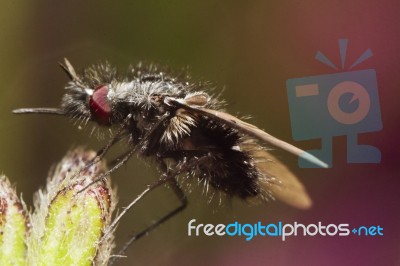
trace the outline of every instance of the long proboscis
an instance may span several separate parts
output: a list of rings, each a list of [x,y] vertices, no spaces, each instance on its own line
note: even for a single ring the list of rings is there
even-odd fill
[[[323,168],[327,168],[329,165],[322,161],[313,155],[297,147],[279,139],[267,133],[254,125],[248,123],[243,121],[236,117],[227,113],[202,107],[193,107],[183,102],[178,99],[171,98],[167,98],[166,101],[172,103],[176,104],[181,107],[188,110],[207,116],[211,117],[246,134],[254,137],[260,140],[270,144],[278,148],[282,149],[300,157],[314,164]]]
[[[59,115],[65,115],[65,113],[62,109],[56,108],[19,108],[21,109],[16,109],[12,111],[15,114],[42,114]]]

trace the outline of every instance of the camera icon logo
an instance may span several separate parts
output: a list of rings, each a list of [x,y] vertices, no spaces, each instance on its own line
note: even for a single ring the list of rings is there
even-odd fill
[[[381,153],[376,147],[368,145],[361,145],[357,143],[357,135],[361,133],[381,131],[382,127],[376,73],[372,68],[367,70],[349,71],[323,75],[291,79],[286,82],[293,138],[299,141],[321,138],[321,149],[306,151],[326,162],[330,166],[332,166],[332,137],[345,135],[347,139],[347,163],[379,163],[381,159]],[[340,39],[339,44],[342,62],[342,69],[344,68],[347,39]],[[339,69],[327,58],[321,52],[317,52],[316,59],[337,70]],[[350,68],[350,69],[372,56],[372,52],[369,48]],[[310,168],[316,167],[302,158],[299,158],[299,167]]]
[[[365,118],[368,113],[370,109],[370,100],[369,95],[365,88],[358,83],[351,81],[343,81],[335,86],[331,91],[328,96],[327,104],[329,113],[334,119],[340,123],[345,124],[355,124],[359,122]],[[346,94],[350,94],[353,95],[350,104],[355,100],[359,100],[358,108],[352,112],[346,112],[341,109],[339,102],[341,97],[345,97]]]

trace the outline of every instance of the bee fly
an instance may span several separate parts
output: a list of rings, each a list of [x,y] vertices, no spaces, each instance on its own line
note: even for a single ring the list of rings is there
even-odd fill
[[[267,201],[275,198],[295,207],[303,209],[311,207],[311,201],[304,187],[292,172],[268,152],[259,142],[263,142],[303,157],[322,167],[327,165],[309,154],[268,134],[255,126],[241,120],[223,111],[221,101],[205,92],[207,85],[194,82],[187,76],[175,76],[152,65],[147,66],[140,64],[134,67],[130,67],[125,75],[121,75],[107,63],[86,68],[78,75],[67,59],[62,66],[71,80],[65,85],[66,92],[62,99],[60,108],[30,108],[13,110],[17,114],[24,114],[28,113],[61,115],[80,120],[83,124],[92,121],[103,127],[118,127],[117,133],[98,154],[98,159],[104,156],[109,148],[124,138],[129,144],[127,150],[113,167],[102,178],[122,165],[135,153],[143,157],[154,158],[161,171],[162,177],[137,198],[137,200],[146,193],[160,184],[168,183],[181,201],[182,205],[161,219],[156,225],[166,220],[185,207],[186,199],[176,180],[179,175],[182,180],[194,179],[229,196],[234,196],[247,200]],[[156,226],[152,225],[144,234]]]

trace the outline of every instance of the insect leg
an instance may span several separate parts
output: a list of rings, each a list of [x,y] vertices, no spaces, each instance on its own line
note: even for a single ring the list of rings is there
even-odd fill
[[[132,116],[130,113],[126,118],[122,126],[106,145],[96,153],[96,156],[87,163],[81,170],[76,173],[76,176],[85,171],[95,164],[102,160],[110,148],[116,143],[121,140],[125,132],[123,132],[123,131],[129,122]],[[78,192],[79,193],[86,189],[88,187],[104,178],[105,174],[101,176],[103,177],[97,178],[87,186],[85,188]],[[108,174],[110,173],[105,173]]]
[[[165,215],[138,233],[135,234],[130,237],[118,252],[117,255],[112,258],[109,265],[111,265],[117,261],[118,259],[122,257],[125,252],[133,242],[148,234],[153,230],[171,218],[185,209],[187,205],[187,199],[183,192],[177,183],[177,182],[174,178],[167,181],[170,187],[178,197],[180,201],[180,205],[176,208],[169,212]]]
[[[103,159],[105,155],[111,147],[115,144],[120,140],[121,140],[125,132],[123,132],[123,131],[129,123],[130,119],[132,118],[132,114],[129,114],[125,119],[119,130],[117,132],[111,139],[107,144],[106,146],[105,146],[97,152],[96,156],[86,165],[84,169],[86,169]]]
[[[130,158],[136,151],[136,147],[144,146],[145,143],[149,143],[155,133],[161,130],[159,129],[162,128],[164,123],[169,116],[168,112],[160,118],[160,121],[155,124],[140,141],[139,143],[129,148],[127,152],[123,154],[123,156],[117,159],[117,161],[113,167],[109,170],[103,174],[98,177],[78,192],[79,193],[85,190],[92,185],[104,179],[109,175],[127,162]],[[133,117],[130,113],[125,120],[123,125],[114,138],[102,149],[97,157],[101,159],[112,145],[119,140],[119,136],[123,131],[127,124],[128,126],[129,120]],[[94,164],[97,160],[93,162],[89,163],[89,166]],[[152,148],[155,144],[150,143]]]
[[[117,163],[109,170],[104,173],[98,177],[96,178],[91,182],[79,191],[76,193],[81,193],[94,184],[102,180],[103,180],[113,172],[126,163],[136,151],[137,150],[133,147],[131,147],[121,160]]]
[[[187,205],[187,199],[184,193],[178,184],[175,178],[177,176],[183,172],[187,171],[196,165],[200,164],[208,158],[205,156],[202,157],[193,159],[180,166],[177,170],[167,173],[164,178],[159,179],[159,181],[165,180],[161,183],[157,183],[156,182],[157,186],[152,186],[151,189],[156,187],[167,182],[169,186],[180,201],[180,205],[176,208],[171,211],[149,226],[138,233],[131,236],[128,240],[119,251],[110,261],[110,266],[123,256],[124,253],[133,242],[146,235],[157,227],[177,214],[185,209]],[[123,211],[112,223],[110,231],[114,230],[114,228],[121,218],[134,204],[146,194],[150,192],[149,187],[145,191],[123,210]],[[166,171],[167,167],[164,162],[161,161],[160,163],[160,167]]]

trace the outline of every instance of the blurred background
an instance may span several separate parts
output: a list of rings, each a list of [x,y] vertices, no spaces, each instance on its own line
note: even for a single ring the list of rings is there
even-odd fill
[[[50,166],[62,158],[68,149],[81,145],[97,150],[104,145],[106,140],[99,140],[80,130],[65,118],[46,116],[16,116],[11,114],[12,109],[23,107],[58,107],[64,91],[63,87],[68,80],[57,64],[66,57],[79,69],[103,60],[108,60],[123,70],[130,64],[142,60],[159,62],[177,69],[188,67],[195,78],[210,81],[221,90],[225,88],[223,95],[229,104],[228,110],[233,114],[252,115],[252,122],[270,133],[305,149],[319,148],[320,140],[296,142],[292,139],[286,87],[286,79],[339,72],[315,60],[314,55],[319,49],[336,64],[341,65],[337,39],[348,38],[347,61],[352,62],[368,48],[372,50],[373,56],[353,70],[376,69],[383,126],[381,131],[359,135],[359,142],[376,146],[382,153],[381,164],[348,164],[346,158],[346,137],[334,137],[333,142],[333,167],[329,169],[302,169],[297,166],[297,159],[284,152],[276,151],[276,155],[287,163],[306,186],[314,202],[313,208],[307,211],[300,211],[277,202],[253,207],[236,199],[223,205],[209,204],[200,189],[189,194],[189,205],[186,210],[131,246],[127,259],[120,261],[119,265],[323,265],[400,265],[400,159],[398,136],[399,132],[400,60],[400,4],[396,1],[282,1],[274,3],[265,1],[172,1],[69,1],[27,2],[3,1],[0,13],[0,171],[9,177],[28,204],[32,206],[32,194],[45,183]],[[384,228],[384,237],[293,237],[284,242],[277,238],[259,236],[247,243],[243,238],[219,237],[187,237],[187,223],[194,218],[199,223],[227,224],[236,221],[243,223],[271,222],[334,223],[348,223],[352,226],[379,225]],[[132,232],[137,232],[179,204],[168,189],[161,188],[142,201],[124,218],[117,231],[118,246],[122,244]],[[152,181],[159,176],[153,166],[135,157],[112,177],[113,184],[119,188],[119,207],[125,206]],[[116,154],[122,149],[122,145],[111,154]]]

